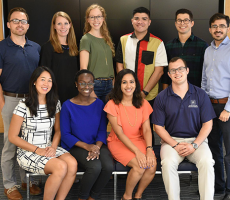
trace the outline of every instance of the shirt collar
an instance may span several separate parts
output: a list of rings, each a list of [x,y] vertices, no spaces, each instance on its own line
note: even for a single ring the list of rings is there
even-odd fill
[[[218,48],[223,45],[227,45],[230,41],[229,37],[227,35],[225,38],[220,44],[217,48]],[[211,46],[216,49],[215,41],[214,40],[211,42]]]
[[[172,89],[172,83],[168,88],[168,96],[176,96],[174,95],[179,96],[175,94]],[[189,86],[189,90],[186,92],[190,94],[194,93],[194,85],[193,85],[188,82]]]
[[[150,33],[148,31],[147,33],[142,40],[139,41],[145,40],[145,41],[149,42]],[[136,38],[135,32],[134,32],[129,36],[132,38]]]
[[[193,34],[192,32],[190,36],[187,40],[189,40],[193,41],[195,36]],[[176,39],[180,42],[179,37],[178,35]]]
[[[8,46],[20,46],[16,44],[11,40],[11,39],[9,35],[6,39]],[[29,41],[27,37],[25,37],[26,41],[25,45],[23,46],[32,46],[32,42],[30,40]]]

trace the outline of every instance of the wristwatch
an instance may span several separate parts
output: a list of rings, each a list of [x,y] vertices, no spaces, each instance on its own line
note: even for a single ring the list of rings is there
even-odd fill
[[[198,149],[198,145],[195,143],[193,142],[191,143],[193,147],[195,150]]]
[[[148,94],[150,93],[144,90],[141,91],[145,94],[146,97]]]

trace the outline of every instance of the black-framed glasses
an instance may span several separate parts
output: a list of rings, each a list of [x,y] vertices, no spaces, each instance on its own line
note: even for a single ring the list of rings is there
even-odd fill
[[[95,83],[90,82],[92,83],[88,83],[82,82],[84,83],[77,83],[79,84],[81,88],[85,88],[87,85],[89,88],[93,88],[95,84]]]
[[[12,22],[15,24],[19,24],[21,21],[21,24],[25,25],[28,24],[28,20],[23,19],[21,20],[17,19],[13,19],[9,21]]]
[[[218,29],[216,28],[223,29],[227,28],[227,26],[223,24],[218,25],[220,26],[216,25],[212,25],[211,28],[214,29]]]
[[[188,67],[181,67],[174,69],[170,69],[169,72],[171,74],[175,74],[176,72],[177,71],[181,73],[185,71],[187,68]]]
[[[184,24],[188,24],[191,20],[186,18],[187,19],[181,20],[182,19],[177,19],[176,22],[178,24],[182,24],[183,21]]]
[[[88,18],[92,21],[98,19],[96,20],[100,20],[104,17],[102,16],[89,16]]]

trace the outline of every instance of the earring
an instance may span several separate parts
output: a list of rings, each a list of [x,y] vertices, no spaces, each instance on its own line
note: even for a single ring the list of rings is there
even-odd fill
[[[77,85],[76,86],[77,88]]]
[[[34,84],[35,86],[35,83]]]

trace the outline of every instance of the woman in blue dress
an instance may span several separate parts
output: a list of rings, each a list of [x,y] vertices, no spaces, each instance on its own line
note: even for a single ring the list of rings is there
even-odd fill
[[[94,88],[94,77],[93,73],[87,70],[83,69],[76,74],[75,79],[75,83],[78,90],[78,95],[69,100],[65,101],[62,107],[60,120],[61,124],[61,141],[62,147],[69,151],[74,156],[78,162],[79,166],[85,170],[85,172],[82,178],[79,193],[79,200],[87,199],[88,200],[92,200],[96,199],[111,177],[113,169],[113,159],[106,145],[107,132],[106,115],[103,110],[104,104],[100,99],[92,97],[90,95]]]

